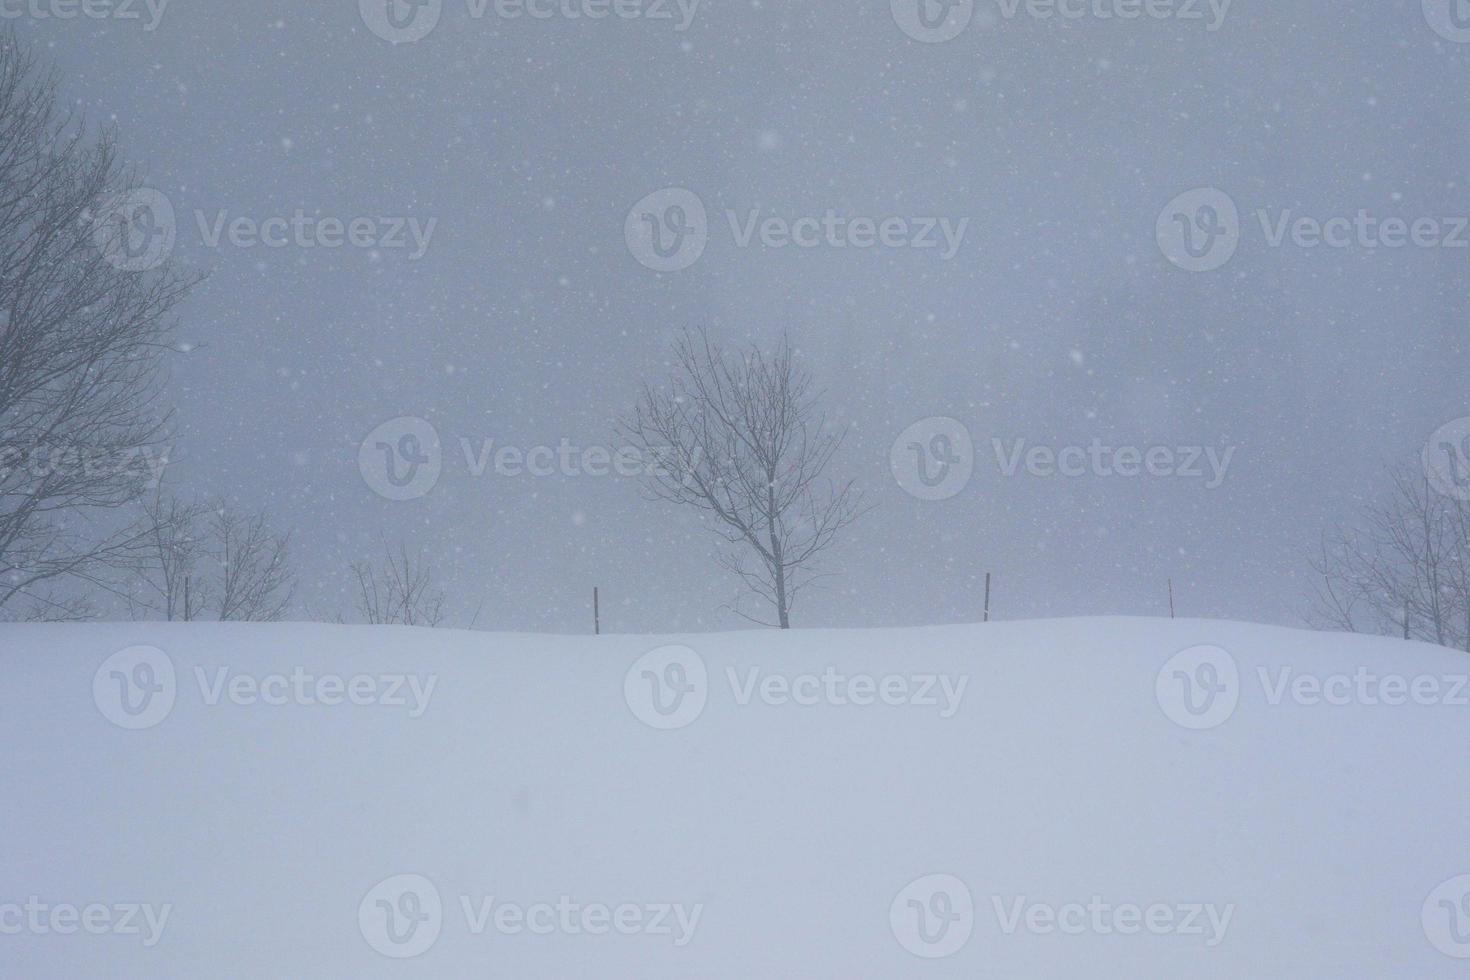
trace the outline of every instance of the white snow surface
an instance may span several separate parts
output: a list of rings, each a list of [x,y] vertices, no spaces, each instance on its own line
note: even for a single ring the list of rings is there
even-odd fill
[[[575,637],[299,624],[0,625],[0,975],[6,978],[753,977],[1426,978],[1464,976],[1470,942],[1470,811],[1470,690],[1452,690],[1470,669],[1467,654],[1417,643],[1222,622],[1107,618],[907,629]],[[652,710],[653,677],[690,684],[672,716]],[[1214,706],[1196,689],[1190,713],[1181,677],[1217,683]],[[1312,702],[1312,678],[1326,681],[1336,703]],[[1284,668],[1301,688],[1272,702]],[[1420,686],[1404,698],[1389,676]]]

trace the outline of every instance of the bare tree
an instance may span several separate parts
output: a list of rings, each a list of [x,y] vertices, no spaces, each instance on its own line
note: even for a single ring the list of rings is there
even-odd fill
[[[170,314],[196,280],[174,272],[166,262],[148,271],[131,271],[99,244],[98,223],[128,182],[118,167],[114,136],[88,137],[85,126],[57,108],[56,77],[41,70],[11,32],[0,32],[0,607],[15,599],[37,599],[41,592],[63,580],[100,583],[100,571],[135,558],[146,540],[107,514],[140,498],[156,479],[147,464],[166,430],[167,416],[156,409]]]
[[[1470,650],[1470,504],[1438,493],[1422,476],[1407,471],[1395,474],[1387,501],[1366,507],[1362,528],[1340,529],[1325,537],[1312,565],[1319,578],[1315,616],[1323,624],[1350,631],[1392,634]]]
[[[289,564],[289,536],[275,533],[264,510],[244,515],[220,501],[211,508],[209,556],[218,576],[213,587],[214,610],[220,621],[274,621],[279,619],[288,607],[294,595],[294,577]]]
[[[861,497],[850,482],[836,484],[824,476],[843,439],[831,430],[820,411],[810,372],[800,365],[787,339],[769,354],[754,345],[734,356],[713,345],[705,332],[685,332],[675,344],[675,375],[660,388],[645,384],[634,415],[620,424],[624,437],[658,464],[644,483],[649,496],[695,508],[730,547],[720,560],[752,594],[772,605],[779,628],[790,628],[790,611],[805,587],[822,575],[820,560],[842,530],[863,513]]]
[[[357,603],[359,613],[372,625],[438,626],[444,620],[445,594],[434,585],[433,573],[422,552],[410,555],[405,544],[399,544],[397,552],[385,543],[385,561],[379,567],[367,562],[354,563],[351,567],[358,588]]]
[[[132,562],[134,589],[126,593],[135,619],[143,609],[169,620],[191,621],[198,618],[208,599],[208,590],[198,567],[205,552],[203,519],[207,511],[202,504],[185,502],[172,495],[159,491],[143,504],[143,514],[136,527],[136,535],[145,542],[143,553]]]

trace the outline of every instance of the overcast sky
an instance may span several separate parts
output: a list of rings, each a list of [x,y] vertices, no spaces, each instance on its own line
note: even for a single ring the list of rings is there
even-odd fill
[[[1113,0],[1049,18],[981,0],[931,28],[888,0],[668,3],[670,17],[507,17],[448,0],[437,10],[399,6],[401,31],[373,3],[173,0],[158,19],[138,0],[139,19],[37,18],[52,0],[0,0],[61,70],[65,92],[96,122],[114,122],[141,181],[166,196],[178,222],[174,259],[211,275],[183,307],[170,396],[179,414],[170,485],[266,506],[294,532],[304,617],[352,616],[346,564],[375,554],[380,536],[423,546],[450,594],[454,625],[577,632],[590,628],[590,589],[603,588],[605,628],[624,633],[737,628],[734,581],[713,562],[717,541],[690,515],[641,498],[636,480],[610,476],[473,474],[480,447],[618,447],[612,421],[633,406],[639,383],[666,375],[669,345],[681,329],[701,326],[732,346],[789,335],[821,382],[831,423],[851,430],[832,472],[856,479],[875,507],[832,555],[833,577],[794,611],[796,626],[897,625],[978,620],[987,570],[999,618],[1108,613],[1167,615],[1166,580],[1173,578],[1180,614],[1300,624],[1309,604],[1308,556],[1321,532],[1385,491],[1385,466],[1415,464],[1428,437],[1467,408],[1467,186],[1470,47],[1430,0],[1237,0],[1227,8],[1153,2],[1164,18],[1118,19]],[[439,479],[415,500],[387,499],[358,450],[370,431],[398,417],[425,420],[443,445]],[[900,432],[930,417],[954,419],[974,446],[970,479],[910,494],[889,459]],[[1007,464],[1018,443],[1087,455],[1080,477]],[[694,234],[664,260],[630,236],[646,215]],[[1380,221],[1423,223],[1419,242],[1388,248]],[[1129,457],[1091,453],[1102,448],[1169,449],[1130,477]],[[1295,230],[1300,217],[1337,224],[1339,248]],[[355,243],[324,249],[319,240],[362,218]],[[951,430],[928,423],[917,443],[937,453]],[[788,222],[808,246],[784,245],[781,223],[751,226],[751,215]],[[251,228],[269,225],[284,247],[256,245]],[[1188,225],[1193,252],[1170,237]]]

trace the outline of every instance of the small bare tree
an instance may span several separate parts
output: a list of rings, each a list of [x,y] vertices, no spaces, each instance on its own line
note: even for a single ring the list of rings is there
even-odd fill
[[[734,608],[745,619],[789,629],[790,611],[804,588],[821,576],[820,560],[841,532],[863,512],[861,497],[850,482],[837,484],[824,475],[843,438],[830,430],[820,411],[810,372],[800,365],[787,339],[768,355],[755,345],[734,356],[715,346],[704,331],[684,333],[674,346],[675,375],[659,388],[645,384],[635,414],[620,424],[624,437],[657,464],[644,484],[650,496],[696,509],[730,547],[720,560],[752,594],[772,604],[776,623],[765,623]]]
[[[1395,474],[1387,501],[1367,507],[1361,529],[1339,529],[1324,538],[1320,551],[1311,564],[1319,579],[1315,618],[1325,625],[1350,631],[1400,635],[1470,650],[1470,503],[1439,494],[1422,476],[1407,471]]]
[[[168,264],[137,272],[98,245],[99,222],[128,182],[118,167],[114,137],[88,138],[84,126],[57,107],[56,78],[40,69],[12,32],[0,32],[0,607],[15,599],[45,600],[44,591],[63,580],[94,583],[103,570],[134,560],[147,539],[107,514],[139,499],[157,479],[146,464],[165,431],[167,416],[157,410],[169,315],[196,280],[174,273]]]
[[[354,563],[351,567],[356,582],[358,611],[368,623],[376,625],[438,626],[443,622],[445,594],[435,586],[431,567],[427,564],[422,551],[410,556],[405,544],[400,543],[396,552],[385,543],[385,560],[380,567],[368,562]]]
[[[268,514],[264,510],[246,514],[232,509],[223,501],[219,501],[210,509],[208,554],[217,576],[213,585],[213,606],[218,620],[266,622],[279,620],[294,597],[294,576],[289,563],[289,534],[277,534],[271,527]]]

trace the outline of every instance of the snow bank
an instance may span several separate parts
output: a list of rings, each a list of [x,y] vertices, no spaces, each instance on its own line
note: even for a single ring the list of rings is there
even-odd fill
[[[352,627],[177,625],[0,626],[0,736],[0,975],[7,977],[1264,977],[1433,977],[1461,975],[1470,946],[1470,694],[1466,655],[1419,644],[1214,622],[1101,619],[898,630],[579,638]]]

